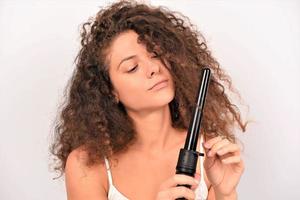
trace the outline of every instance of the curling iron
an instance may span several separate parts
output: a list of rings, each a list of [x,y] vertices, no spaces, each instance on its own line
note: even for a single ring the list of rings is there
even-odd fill
[[[210,73],[211,73],[209,68],[204,68],[202,71],[202,78],[200,82],[198,93],[196,101],[196,106],[194,110],[193,117],[190,122],[184,148],[180,148],[179,156],[176,168],[176,174],[182,174],[194,177],[196,171],[198,156],[204,156],[204,154],[196,151],[198,138],[200,133],[200,127],[202,116],[206,95],[209,82]],[[183,184],[183,185],[179,184],[176,186],[184,186],[190,188],[192,187],[189,185]],[[177,200],[185,200],[185,198],[177,198]]]

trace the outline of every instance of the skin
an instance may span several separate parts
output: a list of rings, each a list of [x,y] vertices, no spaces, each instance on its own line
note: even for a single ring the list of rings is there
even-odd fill
[[[133,119],[138,135],[137,143],[131,147],[131,151],[139,153],[147,158],[154,158],[171,149],[178,144],[181,146],[185,138],[186,131],[181,131],[174,129],[171,125],[171,117],[168,105],[174,97],[175,93],[174,83],[168,69],[154,54],[147,52],[145,46],[137,42],[138,35],[133,31],[128,31],[119,35],[112,43],[107,56],[109,63],[109,73],[114,89],[113,91],[116,97],[125,107],[129,116]],[[217,137],[207,139],[203,146],[207,156],[204,161],[204,166],[208,180],[212,186],[209,192],[209,199],[237,199],[236,187],[244,170],[244,164],[241,158],[239,146],[224,138]],[[175,185],[179,182],[180,178],[176,179],[173,178],[165,182],[160,188],[163,190]],[[149,90],[157,81],[168,79],[166,86],[158,90]],[[174,194],[167,190],[158,193],[158,199],[173,199]],[[134,55],[136,56],[121,63],[122,59]]]
[[[237,195],[235,190],[243,172],[245,168],[243,160],[241,158],[240,145],[232,143],[227,139],[219,136],[209,140],[203,144],[204,149],[207,156],[204,162],[204,167],[208,178],[215,192],[216,199],[236,199]]]

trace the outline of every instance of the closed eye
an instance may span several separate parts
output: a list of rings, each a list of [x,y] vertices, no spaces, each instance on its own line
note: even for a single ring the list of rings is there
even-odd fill
[[[128,71],[127,72],[127,73],[131,73],[135,71],[136,71],[136,70],[138,66],[137,64],[136,66],[135,66],[131,69]],[[153,58],[159,58],[160,56],[155,52],[154,51],[154,56],[150,57]]]
[[[137,64],[136,66],[131,69],[128,71],[126,72],[128,73],[132,73],[132,72],[136,71],[136,70],[138,66]]]

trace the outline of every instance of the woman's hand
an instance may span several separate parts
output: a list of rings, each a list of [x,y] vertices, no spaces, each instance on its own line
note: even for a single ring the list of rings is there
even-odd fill
[[[195,182],[196,179],[192,177],[186,175],[180,174],[175,174],[175,175],[165,181],[160,185],[158,193],[156,197],[156,200],[172,200],[183,197],[187,199],[195,200],[195,190],[198,185],[199,184]],[[191,185],[191,189],[184,186],[177,186],[178,184],[183,185]]]
[[[203,143],[203,146],[206,153],[206,157],[204,161],[204,169],[205,167],[207,177],[212,185],[214,189],[215,193],[226,196],[232,194],[235,190],[237,185],[244,170],[244,163],[241,158],[239,145],[232,143],[227,139],[220,136],[217,136]]]

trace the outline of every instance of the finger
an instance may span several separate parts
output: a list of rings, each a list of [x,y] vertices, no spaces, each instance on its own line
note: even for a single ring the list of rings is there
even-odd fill
[[[228,153],[233,153],[234,155],[239,156],[240,154],[240,146],[237,144],[230,143],[230,144],[225,146],[218,150],[217,149],[217,154],[220,156],[224,155]]]
[[[198,184],[197,180],[193,177],[181,174],[177,174],[175,175],[169,179],[164,183],[161,186],[161,190],[163,190],[173,187],[177,186],[178,184],[183,185],[196,185]]]
[[[222,137],[220,136],[216,136],[218,137],[215,137],[209,140],[204,143],[204,148],[209,149],[216,143],[222,140]]]
[[[199,185],[193,185],[190,189],[193,191],[195,191],[198,186]]]
[[[174,187],[167,191],[169,191],[169,199],[176,199],[182,197],[193,200],[194,198],[195,200],[195,192],[188,188],[183,186],[177,186],[179,187]]]
[[[228,157],[226,158],[221,160],[224,164],[228,164],[237,163],[241,162],[241,157],[239,156],[230,156],[232,157]]]
[[[212,157],[215,156],[216,152],[223,147],[230,144],[230,141],[228,139],[224,139],[220,141],[219,141],[213,145],[211,149],[209,150],[207,155],[208,157]]]

